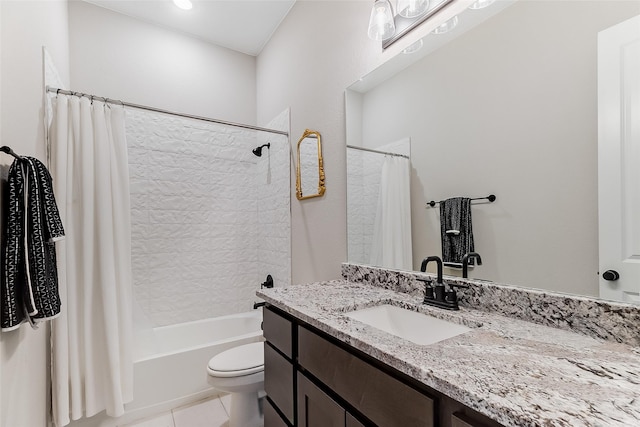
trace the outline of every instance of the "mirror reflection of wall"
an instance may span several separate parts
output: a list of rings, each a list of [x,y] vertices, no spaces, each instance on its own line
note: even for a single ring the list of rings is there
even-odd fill
[[[314,137],[306,137],[300,145],[301,186],[303,195],[317,194],[318,190],[318,179],[319,163],[317,143],[317,139]]]
[[[470,276],[500,282],[587,295],[598,295],[597,176],[597,33],[640,13],[640,3],[623,1],[561,1],[545,2],[521,0],[380,85],[365,93],[348,92],[348,145],[352,136],[361,140],[364,146],[374,148],[407,135],[412,135],[412,211],[413,269],[417,270],[423,257],[441,254],[439,210],[425,207],[427,201],[459,196],[476,197],[492,194],[499,196],[496,203],[474,205],[472,209],[476,250],[482,255],[483,265],[476,267]],[[460,274],[450,269],[447,274]]]

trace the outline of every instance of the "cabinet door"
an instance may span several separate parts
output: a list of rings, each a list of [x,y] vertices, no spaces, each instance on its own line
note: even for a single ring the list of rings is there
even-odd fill
[[[297,427],[345,427],[345,410],[299,372],[298,375],[298,418]]]
[[[271,404],[269,400],[265,399],[264,398],[263,405],[264,423],[264,427],[288,427],[287,425],[278,414]]]
[[[291,363],[270,346],[271,345],[265,342],[264,353],[265,362],[264,381],[265,391],[268,396],[286,417],[291,424],[293,424],[294,416],[293,410],[294,406],[294,388],[293,383],[294,373],[294,369]]]
[[[347,413],[346,414],[346,427],[365,427],[364,424],[363,424],[354,418],[351,414]]]

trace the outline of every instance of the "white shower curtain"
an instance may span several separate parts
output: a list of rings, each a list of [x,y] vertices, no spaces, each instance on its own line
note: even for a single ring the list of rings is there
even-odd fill
[[[131,236],[128,164],[123,107],[74,96],[58,95],[54,101],[54,115],[51,128],[51,166],[55,192],[67,238],[58,248],[59,283],[62,306],[61,316],[52,322],[52,400],[54,421],[57,426],[67,425],[72,420],[93,416],[104,409],[109,416],[121,416],[124,411],[124,404],[133,399]]]
[[[411,210],[410,199],[410,162],[407,158],[395,156],[386,156],[382,168],[381,181],[374,227],[370,259],[372,265],[405,270],[412,270]]]

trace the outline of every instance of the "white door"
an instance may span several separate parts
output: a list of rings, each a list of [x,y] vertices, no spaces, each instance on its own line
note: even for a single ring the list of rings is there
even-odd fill
[[[599,250],[600,296],[606,299],[640,303],[640,15],[603,31],[598,35],[598,101],[599,205]]]

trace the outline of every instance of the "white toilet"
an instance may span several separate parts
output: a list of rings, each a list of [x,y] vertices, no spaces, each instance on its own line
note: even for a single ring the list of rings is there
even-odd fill
[[[231,394],[231,411],[229,421],[229,427],[261,427],[263,423],[262,415],[260,411],[258,393],[264,389],[264,342],[256,342],[239,346],[222,352],[210,359],[207,369],[208,373],[208,381],[214,388]]]

